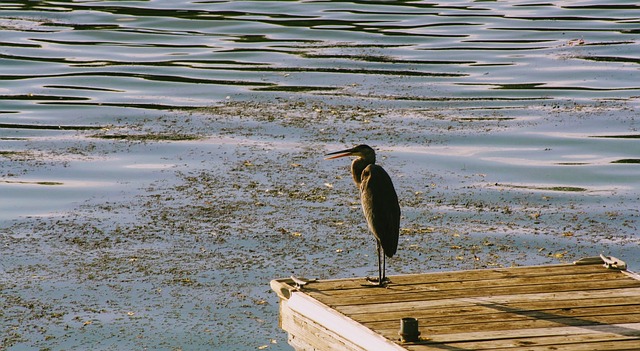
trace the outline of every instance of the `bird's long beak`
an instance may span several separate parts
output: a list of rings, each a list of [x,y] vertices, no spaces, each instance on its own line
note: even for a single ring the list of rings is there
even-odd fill
[[[329,153],[324,156],[331,156],[324,159],[327,160],[339,158],[353,155],[353,149],[345,149],[347,150],[343,150]]]

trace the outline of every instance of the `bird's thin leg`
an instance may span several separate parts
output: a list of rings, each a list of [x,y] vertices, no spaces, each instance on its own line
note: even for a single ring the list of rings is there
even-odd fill
[[[377,252],[378,264],[379,272],[378,279],[374,278],[367,277],[367,280],[375,285],[380,286],[382,286],[383,278],[383,272],[382,268],[383,266],[383,262],[381,258],[381,246],[379,242],[377,242]],[[383,253],[382,253],[383,256],[385,254]]]
[[[387,281],[386,274],[386,256],[383,251],[382,254],[382,263],[383,261],[382,267],[381,282],[385,282]]]
[[[383,262],[382,269],[381,286],[386,286],[386,284],[391,283],[391,280],[387,277],[386,276],[386,256],[383,251],[382,254],[382,258]]]
[[[379,275],[378,284],[380,284],[380,286],[383,282],[382,278],[383,279],[384,256],[384,252],[382,253],[383,257],[382,260],[383,262],[381,262],[381,255],[380,257],[381,251],[381,246],[379,242],[377,244],[378,263],[379,271]]]

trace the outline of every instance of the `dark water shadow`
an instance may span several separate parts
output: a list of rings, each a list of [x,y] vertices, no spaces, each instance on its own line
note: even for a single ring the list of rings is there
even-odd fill
[[[619,159],[621,160],[616,160],[611,162],[611,163],[616,164],[640,164],[640,159]]]
[[[99,130],[105,128],[104,126],[99,126],[65,125],[54,125],[32,124],[28,124],[6,123],[0,123],[0,129],[26,129],[49,130]]]
[[[592,138],[601,138],[620,139],[640,139],[640,134],[628,134],[624,135],[605,135],[597,136],[599,135],[589,136]]]

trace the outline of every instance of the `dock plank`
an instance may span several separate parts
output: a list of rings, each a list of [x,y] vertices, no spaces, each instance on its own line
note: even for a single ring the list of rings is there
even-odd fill
[[[555,336],[541,335],[537,337],[522,338],[469,342],[463,342],[451,344],[458,348],[472,350],[507,350],[516,347],[525,347],[529,348],[538,347],[556,348],[569,347],[574,349],[576,344],[591,344],[590,349],[598,348],[594,346],[599,344],[601,349],[605,342],[615,342],[620,348],[624,342],[635,340],[637,345],[637,335],[632,335],[626,336],[613,333],[604,333],[582,334],[577,333],[559,336]]]
[[[302,294],[334,311],[340,316],[367,329],[407,350],[560,350],[621,350],[640,349],[640,282],[635,275],[624,271],[603,268],[601,264],[565,264],[549,266],[519,267],[393,276],[387,288],[368,287],[363,278],[329,280],[310,283],[298,291],[282,280],[273,290],[287,292],[280,297],[286,299],[286,294]],[[399,320],[405,316],[419,319],[422,341],[415,343],[401,343],[398,336]],[[313,326],[313,334],[320,334],[319,328]]]
[[[514,340],[509,342],[502,347],[494,347],[493,341],[484,343],[462,343],[450,345],[446,350],[452,350],[461,351],[465,350],[482,351],[486,350],[497,351],[512,351],[516,350],[537,351],[592,351],[597,350],[601,351],[610,350],[615,351],[634,350],[638,350],[638,338],[621,338],[603,339],[599,336],[583,336],[579,338],[561,337],[533,339]],[[426,345],[411,345],[406,347],[407,350],[423,351],[436,350],[443,350],[437,344]]]
[[[574,304],[579,304],[582,302],[598,300],[612,303],[615,301],[632,301],[640,298],[640,288],[632,287],[633,288],[617,289],[612,297],[611,291],[605,290],[576,291],[507,295],[495,295],[483,297],[467,298],[468,297],[445,299],[424,300],[410,301],[397,301],[390,303],[375,303],[364,305],[348,305],[340,306],[340,310],[346,315],[352,316],[359,314],[382,313],[390,311],[409,311],[433,308],[441,308],[450,307],[450,308],[474,306],[480,301],[485,303],[508,304],[520,304],[527,303],[547,306],[551,299],[562,306]]]
[[[532,340],[536,338],[559,337],[572,337],[579,338],[586,335],[599,334],[616,337],[623,336],[632,338],[637,337],[640,333],[640,323],[629,323],[625,324],[593,325],[586,328],[582,327],[568,326],[557,328],[553,327],[543,328],[535,328],[514,330],[507,333],[500,331],[459,332],[448,334],[442,334],[432,335],[427,342],[433,344],[447,342],[451,344],[455,344],[475,342],[495,342],[495,345],[501,345],[497,342],[508,342],[511,340],[522,340],[520,339]]]
[[[460,323],[443,325],[423,324],[423,320],[420,320],[421,329],[424,335],[432,335],[453,333],[460,330],[464,330],[468,332],[485,331],[512,331],[522,329],[551,328],[558,328],[568,326],[584,327],[596,325],[622,324],[629,323],[636,323],[640,322],[640,313],[632,313],[634,314],[599,316],[580,317],[572,318],[574,317],[550,316],[545,319],[533,319],[486,321],[479,323]],[[365,325],[385,336],[393,336],[397,335],[398,325],[366,323]]]
[[[497,285],[480,287],[462,285],[457,288],[438,289],[437,287],[406,292],[396,290],[391,287],[382,291],[378,288],[362,288],[363,294],[328,295],[308,290],[309,295],[322,301],[329,306],[336,307],[344,305],[359,305],[375,303],[392,303],[400,300],[404,301],[439,300],[444,296],[448,298],[475,297],[482,297],[496,295],[506,295],[553,292],[562,292],[625,288],[638,286],[636,282],[624,277],[619,276],[614,279],[605,280],[549,283],[524,285],[506,286]],[[371,289],[378,289],[377,293],[371,293]]]
[[[517,287],[531,285],[583,282],[608,281],[617,279],[626,280],[626,277],[610,272],[596,272],[585,274],[574,274],[550,275],[533,277],[529,276],[523,277],[504,277],[488,279],[480,279],[454,280],[405,284],[400,282],[406,279],[400,279],[400,277],[392,277],[392,283],[387,288],[387,293],[405,293],[429,291],[442,291],[463,289],[480,289],[497,286],[508,287]],[[379,295],[379,289],[361,285],[347,288],[335,289],[326,289],[323,284],[315,284],[307,289],[308,293],[312,294],[316,291],[320,292],[324,296],[337,296],[341,297],[356,296]]]
[[[501,279],[532,278],[546,278],[554,276],[567,277],[577,277],[588,274],[593,274],[616,275],[615,272],[604,270],[598,265],[589,265],[575,266],[566,265],[537,266],[504,268],[475,270],[468,270],[452,272],[438,272],[426,274],[416,274],[396,276],[391,276],[393,284],[397,287],[410,288],[417,285],[428,285],[438,283],[457,283],[473,281],[492,281]],[[314,287],[326,294],[331,295],[333,290],[337,290],[336,294],[342,294],[344,290],[354,289],[359,290],[363,288],[364,280],[349,278],[347,279],[342,279],[319,281],[314,283]]]
[[[455,324],[474,323],[480,323],[488,321],[515,321],[528,318],[540,318],[549,316],[578,317],[613,315],[622,315],[632,313],[634,307],[640,305],[640,299],[636,299],[635,303],[610,306],[575,307],[571,308],[554,306],[549,308],[539,308],[533,309],[521,306],[498,305],[499,309],[492,306],[471,306],[460,308],[456,308],[421,310],[412,311],[410,315],[415,318],[428,321],[429,324],[444,325],[451,324],[453,321],[450,316],[455,315]],[[397,312],[391,312],[372,314],[365,314],[351,315],[351,318],[363,324],[370,323],[383,323],[391,320],[394,323],[407,315],[407,311],[399,311]]]

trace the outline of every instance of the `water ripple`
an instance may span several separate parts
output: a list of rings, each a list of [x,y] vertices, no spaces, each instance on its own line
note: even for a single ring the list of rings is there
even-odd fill
[[[166,106],[166,101],[150,102],[172,90],[172,101],[204,102],[207,95],[209,103],[256,94],[345,95],[345,89],[354,96],[375,96],[383,100],[434,100],[453,97],[490,99],[515,98],[509,91],[524,91],[523,104],[533,98],[547,98],[550,91],[557,98],[575,98],[586,91],[604,98],[632,98],[639,87],[626,78],[635,73],[640,54],[638,47],[636,4],[581,3],[562,5],[523,2],[507,3],[495,2],[440,4],[416,2],[310,1],[281,2],[277,1],[153,2],[95,2],[14,1],[1,5],[0,80],[12,85],[11,92],[3,94],[5,112],[37,114],[30,102],[50,99],[11,99],[22,96],[58,96],[60,90],[82,92],[82,96],[61,98],[63,104],[88,100],[108,113],[120,114],[109,106]]]

